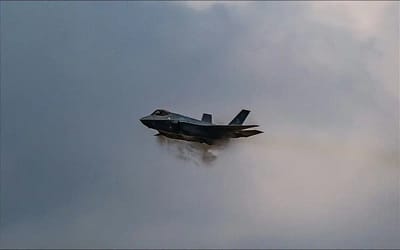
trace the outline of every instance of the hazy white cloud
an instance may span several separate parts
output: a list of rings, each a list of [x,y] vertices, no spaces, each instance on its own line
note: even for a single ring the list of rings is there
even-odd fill
[[[207,11],[216,6],[231,7],[243,7],[249,3],[245,1],[185,1],[180,4],[183,4],[187,7],[194,10],[199,11]]]
[[[398,94],[398,89],[399,75],[398,71],[399,67],[399,44],[398,40],[399,34],[399,2],[365,2],[349,2],[326,2],[322,3],[316,2],[310,3],[310,7],[309,12],[312,19],[327,26],[327,28],[335,28],[347,31],[356,38],[360,40],[362,46],[367,44],[373,55],[368,56],[365,61],[369,68],[369,72],[383,84],[385,91],[397,98]]]
[[[216,5],[219,2],[215,1],[185,1],[181,3],[188,7],[195,10],[202,11],[207,10],[212,7]]]
[[[367,39],[375,37],[381,33],[382,25],[384,24],[386,15],[390,9],[394,9],[398,8],[398,3],[392,2],[367,2],[369,3],[346,1],[347,2],[333,1],[326,2],[309,2],[310,6],[309,13],[314,20],[334,28],[339,28],[348,30],[355,36],[360,39]]]

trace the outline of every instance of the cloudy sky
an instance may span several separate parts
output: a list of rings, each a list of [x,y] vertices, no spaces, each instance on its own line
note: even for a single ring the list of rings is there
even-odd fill
[[[399,170],[399,2],[125,2],[36,2],[1,2],[1,187],[0,248],[325,248],[400,248]],[[212,113],[216,122],[227,123],[242,107],[252,111],[247,122],[260,124],[264,133],[251,138],[240,139],[216,148],[207,148],[194,144],[158,138],[137,120],[158,108],[163,108],[199,118],[203,112]]]

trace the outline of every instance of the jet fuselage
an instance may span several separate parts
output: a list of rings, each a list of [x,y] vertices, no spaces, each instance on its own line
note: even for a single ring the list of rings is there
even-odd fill
[[[219,140],[230,138],[246,137],[263,132],[256,130],[243,130],[245,129],[259,126],[257,125],[241,125],[244,120],[250,111],[242,110],[229,125],[216,125],[211,122],[211,115],[205,113],[202,120],[198,120],[193,118],[164,110],[158,109],[151,114],[140,119],[143,124],[149,128],[157,130],[159,134],[170,138],[191,141],[195,141],[203,143],[212,144]]]

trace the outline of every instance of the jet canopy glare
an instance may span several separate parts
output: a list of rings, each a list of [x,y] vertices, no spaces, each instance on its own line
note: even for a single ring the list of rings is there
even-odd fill
[[[150,115],[165,116],[169,114],[171,113],[165,110],[159,109],[156,110]]]

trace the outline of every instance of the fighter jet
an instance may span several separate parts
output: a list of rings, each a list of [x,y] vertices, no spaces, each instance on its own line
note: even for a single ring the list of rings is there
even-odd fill
[[[257,130],[245,130],[251,128],[258,127],[258,125],[242,125],[250,112],[249,110],[241,110],[228,125],[217,125],[212,123],[212,115],[210,114],[204,113],[201,120],[196,119],[162,109],[156,109],[151,115],[141,118],[140,120],[145,126],[158,131],[157,137],[161,135],[170,138],[181,140],[192,141],[209,144],[210,145],[214,144],[218,141],[231,138],[248,137],[264,132]]]

